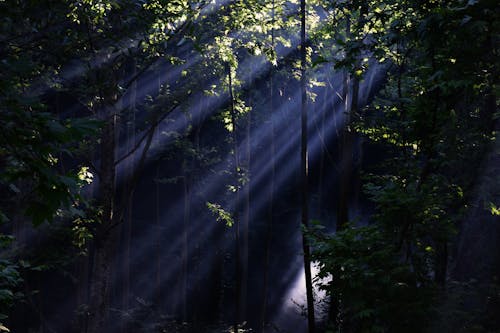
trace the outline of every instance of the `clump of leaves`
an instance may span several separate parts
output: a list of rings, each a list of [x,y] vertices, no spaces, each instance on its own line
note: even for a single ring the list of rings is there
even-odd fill
[[[309,234],[313,248],[313,259],[319,263],[319,273],[315,278],[315,283],[325,291],[331,302],[331,324],[333,329],[349,332],[421,332],[425,323],[423,319],[428,316],[433,293],[432,283],[416,275],[410,265],[402,260],[394,245],[376,225],[359,227],[350,226],[333,235],[328,235],[313,227]]]
[[[217,203],[213,203],[207,202],[206,204],[209,210],[215,215],[216,219],[216,221],[221,222],[225,222],[226,226],[230,227],[234,224],[234,220],[230,213],[228,212],[218,204]]]
[[[45,112],[27,112],[21,109],[14,108],[10,110],[3,110],[0,119],[0,124],[4,131],[0,138],[1,147],[0,154],[0,186],[4,186],[18,200],[22,201],[25,215],[31,217],[34,225],[39,225],[45,221],[51,221],[59,208],[71,206],[73,200],[77,200],[79,191],[82,186],[91,182],[91,173],[85,168],[64,172],[60,156],[73,157],[76,150],[75,143],[96,132],[100,124],[92,120],[84,119],[77,119],[69,121],[61,121],[49,113]],[[7,210],[2,213],[1,219],[6,221],[9,217]]]
[[[19,265],[8,258],[0,258],[0,321],[6,320],[8,311],[18,297],[23,296],[15,292],[15,290],[23,281],[20,273],[20,269]],[[12,237],[0,234],[0,249],[4,249],[10,245],[13,239]],[[9,331],[9,329],[0,323],[0,331]]]

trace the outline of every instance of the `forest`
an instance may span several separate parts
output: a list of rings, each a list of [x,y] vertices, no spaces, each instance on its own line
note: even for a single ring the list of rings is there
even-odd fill
[[[492,0],[0,0],[0,332],[27,333],[229,333],[500,332],[500,122],[499,101],[500,5]]]

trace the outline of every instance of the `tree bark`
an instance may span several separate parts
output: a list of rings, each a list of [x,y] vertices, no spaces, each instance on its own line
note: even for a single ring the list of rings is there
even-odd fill
[[[269,282],[269,273],[271,252],[272,236],[273,221],[274,207],[274,189],[275,167],[274,156],[275,152],[274,141],[274,131],[272,128],[271,139],[270,151],[271,157],[271,174],[268,193],[269,198],[269,202],[267,211],[266,238],[264,258],[264,269],[263,292],[263,297],[261,313],[261,324],[260,326],[261,332],[264,332],[267,324],[267,310],[268,304]]]
[[[306,70],[306,5],[305,0],[301,0],[300,5],[301,33],[301,47],[300,51],[301,65],[301,79],[300,83],[301,89],[301,192],[302,196],[301,201],[302,212],[301,217],[301,223],[306,229],[309,225],[308,198],[309,200],[308,191],[308,134],[307,130],[308,126],[307,111]],[[315,317],[311,268],[310,251],[308,241],[303,231],[302,237],[304,268],[306,289],[308,328],[308,333],[315,333]]]
[[[242,276],[241,289],[241,313],[245,320],[247,311],[246,306],[248,290],[249,244],[249,234],[250,212],[250,175],[251,153],[251,147],[250,143],[251,133],[251,111],[248,111],[247,115],[245,152],[246,156],[245,184],[244,193],[243,192],[244,198],[243,229],[242,249],[241,258],[242,256],[241,271]],[[248,99],[248,106],[252,104],[251,95]]]
[[[267,322],[268,291],[269,287],[269,275],[270,259],[272,239],[273,216],[274,210],[274,197],[275,161],[275,135],[274,112],[274,69],[271,68],[269,80],[270,90],[269,88],[270,104],[269,116],[270,122],[270,143],[269,158],[271,165],[271,171],[268,192],[269,200],[267,212],[266,237],[264,260],[264,273],[262,306],[260,331],[264,333]],[[274,29],[275,19],[275,0],[272,0],[272,13],[271,46],[274,53],[275,49],[275,33]]]
[[[124,311],[128,311],[130,304],[130,254],[132,230],[133,196],[133,190],[131,187],[134,165],[134,158],[129,158],[125,165],[126,189],[123,194],[125,206],[124,222],[122,228],[123,255],[122,292],[122,308]],[[127,151],[131,151],[135,145],[135,120],[137,89],[137,83],[135,82],[130,86],[131,91],[129,99],[129,112],[126,124],[126,143]],[[136,64],[135,59],[131,60],[132,73],[135,77],[136,69]],[[125,328],[125,332],[127,332],[127,328]]]
[[[110,262],[114,244],[114,229],[112,228],[114,221],[115,174],[115,116],[110,112],[104,112],[104,118],[107,119],[101,135],[101,162],[100,173],[99,194],[102,212],[101,222],[98,226],[95,238],[93,277],[90,292],[90,298],[89,333],[102,333],[105,329],[105,324],[109,302],[109,290]]]
[[[183,224],[182,239],[182,272],[181,277],[182,281],[181,290],[181,298],[180,300],[182,308],[181,309],[181,317],[183,321],[187,321],[187,303],[188,299],[187,297],[188,279],[189,269],[188,265],[189,251],[189,240],[188,235],[190,223],[191,192],[191,178],[189,170],[187,170],[187,161],[185,158],[183,165],[183,186],[184,208]]]
[[[235,101],[233,93],[232,74],[231,66],[227,63],[228,86],[230,101],[230,113],[232,128],[232,139],[234,163],[234,173],[236,193],[236,204],[234,208],[233,214],[235,238],[235,276],[236,274],[235,283],[235,313],[233,326],[234,332],[238,332],[239,323],[241,318],[241,283],[242,278],[241,269],[240,232],[239,217],[238,215],[240,198],[239,181],[239,174],[240,168],[239,163],[238,146],[236,134],[236,116]]]

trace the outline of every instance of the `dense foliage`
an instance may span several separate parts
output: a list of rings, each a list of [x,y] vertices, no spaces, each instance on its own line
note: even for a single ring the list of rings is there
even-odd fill
[[[448,266],[452,260],[453,244],[473,195],[477,195],[478,175],[485,152],[491,149],[496,137],[498,82],[498,7],[493,1],[448,2],[444,1],[418,2],[373,2],[347,5],[349,15],[363,6],[368,7],[357,22],[363,25],[355,27],[357,34],[341,44],[345,57],[341,64],[348,63],[353,72],[364,70],[359,61],[362,56],[373,56],[389,66],[386,85],[371,104],[355,116],[354,128],[373,143],[372,148],[388,152],[378,167],[367,171],[364,189],[376,206],[376,212],[365,227],[351,227],[332,236],[317,239],[316,259],[320,261],[322,279],[331,276],[331,282],[323,286],[338,303],[336,317],[331,319],[337,330],[359,332],[363,331],[420,332],[428,329],[439,302],[438,286],[444,287],[450,277]],[[488,193],[482,204],[488,210]],[[486,327],[474,326],[483,332]]]

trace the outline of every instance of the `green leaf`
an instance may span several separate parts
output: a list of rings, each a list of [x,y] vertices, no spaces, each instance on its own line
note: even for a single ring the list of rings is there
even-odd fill
[[[234,223],[234,221],[230,213],[224,210],[219,204],[207,202],[206,204],[208,208],[216,217],[216,221],[220,222],[224,222],[228,227],[232,227]]]
[[[492,215],[496,216],[500,216],[500,206],[497,206],[491,202],[489,202],[489,209]]]

